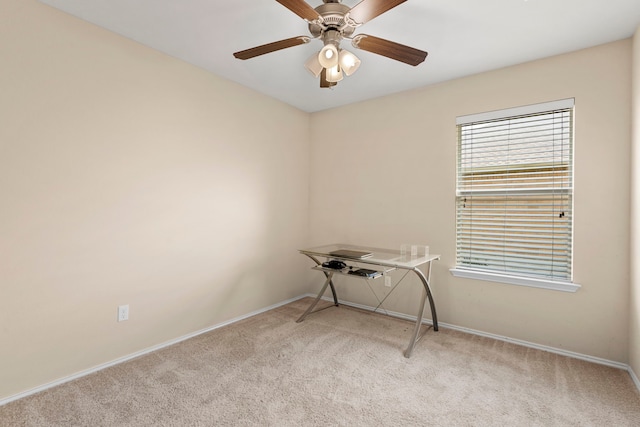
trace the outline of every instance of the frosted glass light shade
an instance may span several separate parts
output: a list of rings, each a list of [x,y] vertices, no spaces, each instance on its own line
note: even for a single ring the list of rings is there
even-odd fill
[[[327,68],[326,76],[326,80],[329,82],[338,82],[342,80],[343,78],[343,74],[339,66],[337,64],[336,66],[329,68]]]
[[[345,74],[349,76],[355,72],[360,66],[361,62],[357,56],[352,53],[344,49],[339,52],[339,63],[340,67]]]
[[[336,46],[328,42],[322,49],[318,55],[318,59],[320,63],[323,67],[328,69],[333,67],[337,65],[339,60],[339,55],[338,50]]]
[[[314,54],[304,63],[305,67],[310,73],[316,77],[318,77],[322,71],[323,67],[320,63],[318,58],[319,54]]]

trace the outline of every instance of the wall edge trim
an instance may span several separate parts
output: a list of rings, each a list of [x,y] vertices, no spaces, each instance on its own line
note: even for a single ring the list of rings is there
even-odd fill
[[[640,380],[633,370],[631,366],[628,366],[628,371],[631,378],[639,392],[640,392]]]
[[[303,298],[307,295],[301,295],[251,312],[194,332],[185,335],[141,350],[110,361],[49,382],[4,398],[0,398],[0,407],[11,402],[30,396],[65,383],[69,382],[105,369],[170,346],[197,336],[260,314],[274,309],[298,300]]]
[[[627,364],[571,351],[543,345],[499,335],[441,322],[437,322],[439,326],[445,328],[459,331],[465,333],[494,339],[500,341],[507,342],[523,346],[590,362],[624,370],[632,373],[631,368]],[[338,300],[340,304],[368,311],[374,311],[374,307],[372,307],[347,301]],[[416,316],[385,310],[388,315],[415,322]],[[433,325],[431,319],[423,319],[423,324]],[[634,381],[640,392],[640,384],[636,378]],[[323,297],[324,300],[334,302],[331,298],[327,297]],[[315,295],[307,294],[308,297],[315,297]]]
[[[147,348],[79,372],[44,384],[10,396],[0,400],[0,407],[11,402],[24,398],[113,366],[150,353],[222,327],[229,325],[288,304],[306,297],[315,297],[316,295],[307,293],[231,319],[177,338]],[[636,387],[640,393],[640,380],[630,366],[626,364],[597,357],[520,340],[463,327],[445,323],[439,321],[439,326],[469,334],[490,338],[548,352],[620,369],[627,371]],[[391,316],[412,321],[416,321],[416,316],[386,310],[386,313]],[[374,311],[373,307],[341,300],[340,304],[368,311]],[[424,319],[423,324],[432,324],[431,319]],[[327,301],[334,301],[328,297],[322,297]]]

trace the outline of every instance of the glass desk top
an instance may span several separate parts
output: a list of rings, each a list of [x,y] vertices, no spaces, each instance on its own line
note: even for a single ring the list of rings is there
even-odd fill
[[[385,249],[359,246],[346,244],[332,244],[322,246],[298,250],[303,254],[328,258],[346,260],[361,263],[406,269],[414,269],[421,265],[440,258],[438,254],[415,255],[407,254],[402,255],[400,250]],[[353,250],[357,251],[370,252],[371,256],[363,258],[342,257],[333,255],[331,253],[340,250]]]

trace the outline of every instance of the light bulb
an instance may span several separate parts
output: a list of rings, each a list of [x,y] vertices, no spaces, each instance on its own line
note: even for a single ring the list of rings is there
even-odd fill
[[[338,55],[338,50],[336,46],[330,43],[328,43],[323,47],[318,56],[318,59],[321,65],[325,68],[330,68],[336,66],[338,63],[339,58]]]
[[[327,68],[326,76],[326,80],[329,82],[338,82],[342,80],[343,78],[343,74],[339,66],[337,64],[336,66],[329,68]]]
[[[319,54],[314,54],[307,60],[305,64],[305,68],[313,75],[317,78],[319,76],[323,68],[318,59]]]
[[[339,63],[341,68],[348,77],[355,72],[360,66],[361,62],[354,54],[344,49],[339,52]]]

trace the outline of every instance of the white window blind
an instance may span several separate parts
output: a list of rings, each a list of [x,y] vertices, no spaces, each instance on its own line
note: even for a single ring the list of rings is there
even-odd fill
[[[572,281],[573,169],[573,99],[458,118],[457,213],[457,268],[565,282]]]

